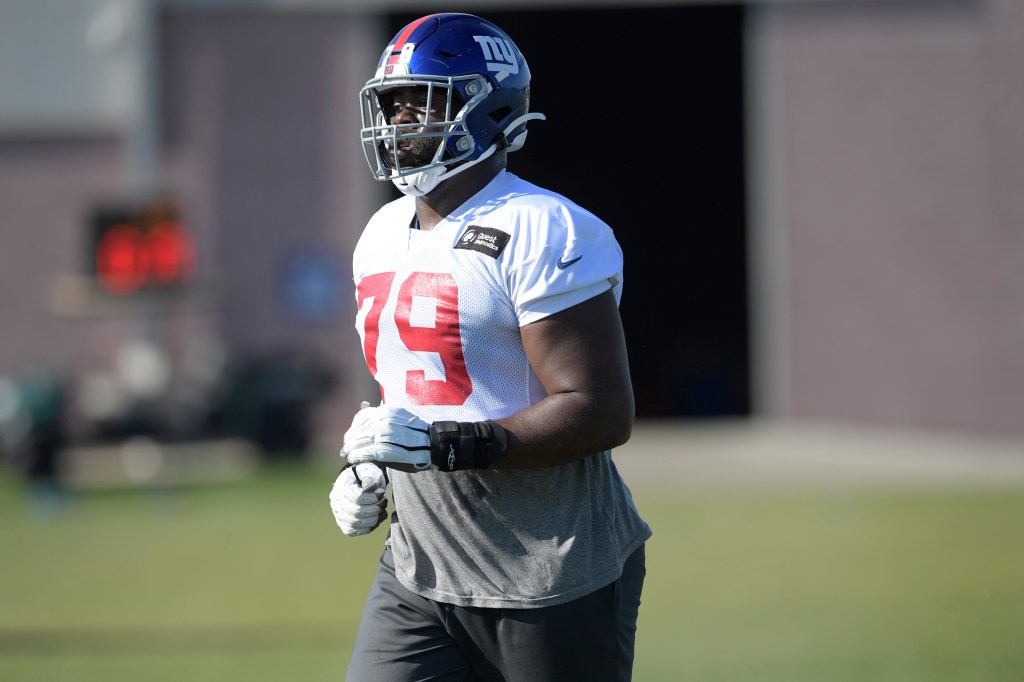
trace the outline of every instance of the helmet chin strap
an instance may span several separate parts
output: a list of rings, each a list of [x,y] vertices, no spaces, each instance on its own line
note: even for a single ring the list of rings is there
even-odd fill
[[[432,167],[401,177],[392,179],[393,184],[404,194],[414,196],[424,196],[433,190],[443,181],[448,179],[490,157],[497,151],[497,145],[495,144],[476,159],[450,169],[443,166]]]
[[[442,182],[492,156],[498,149],[498,144],[492,144],[487,150],[476,159],[452,168],[441,166],[431,167],[402,177],[391,179],[396,188],[404,194],[412,196],[424,196],[433,190]],[[545,115],[540,113],[531,113],[518,117],[505,127],[502,136],[506,136],[516,127],[529,120],[545,120]],[[522,147],[528,132],[524,129],[507,147],[508,152],[516,151]]]

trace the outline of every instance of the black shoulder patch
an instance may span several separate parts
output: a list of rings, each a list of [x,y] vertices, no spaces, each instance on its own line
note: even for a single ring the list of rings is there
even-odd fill
[[[493,228],[470,225],[462,234],[454,248],[478,251],[496,259],[505,247],[510,238],[509,234],[500,230]]]

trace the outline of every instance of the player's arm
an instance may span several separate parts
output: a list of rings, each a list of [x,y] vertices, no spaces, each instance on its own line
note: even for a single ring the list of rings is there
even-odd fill
[[[508,434],[505,454],[492,464],[492,468],[535,468],[566,463],[620,445],[629,439],[634,417],[634,402],[623,329],[614,294],[610,290],[580,304],[522,327],[521,336],[528,359],[548,395],[530,407],[507,418],[495,420]]]
[[[427,423],[403,408],[364,405],[345,435],[341,456],[350,463],[372,462],[409,472],[437,469],[449,471],[477,468],[535,468],[561,464],[618,446],[629,438],[635,413],[624,338],[614,294],[609,290],[584,302],[520,328],[526,354],[548,395],[523,411],[497,421]]]

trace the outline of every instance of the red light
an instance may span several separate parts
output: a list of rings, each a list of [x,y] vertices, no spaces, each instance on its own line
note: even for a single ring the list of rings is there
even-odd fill
[[[155,225],[149,235],[148,246],[150,275],[162,282],[169,283],[180,281],[193,273],[195,259],[194,247],[184,226],[177,223],[168,221]]]
[[[96,260],[98,281],[103,289],[112,294],[123,295],[132,293],[147,285],[160,287],[184,282],[193,274],[195,265],[195,248],[190,235],[185,227],[178,222],[165,221],[156,224],[146,232],[127,224],[115,224],[103,233],[97,245]]]
[[[109,292],[116,294],[126,294],[137,290],[142,284],[145,278],[140,262],[140,255],[144,259],[144,250],[140,246],[143,237],[139,231],[129,225],[115,225],[103,234],[97,248],[97,272],[101,286]]]

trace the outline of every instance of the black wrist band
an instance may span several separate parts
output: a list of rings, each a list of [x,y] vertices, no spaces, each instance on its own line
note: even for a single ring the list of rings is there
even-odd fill
[[[507,448],[507,431],[493,420],[479,422],[462,422],[444,421],[434,422],[429,429],[432,463],[440,469],[448,472],[458,470],[485,468],[504,455]]]

